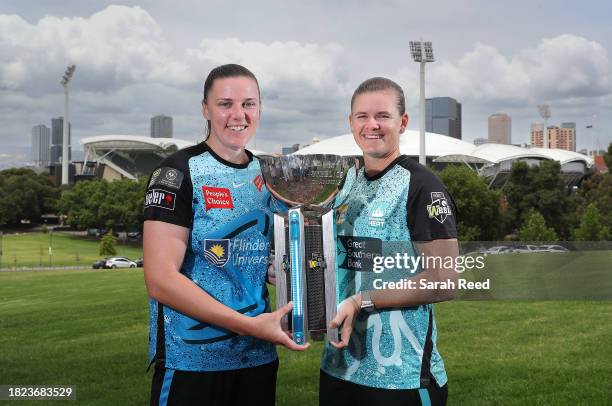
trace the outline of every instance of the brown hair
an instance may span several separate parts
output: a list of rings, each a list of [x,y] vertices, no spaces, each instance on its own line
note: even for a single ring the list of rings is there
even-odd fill
[[[405,113],[405,97],[402,88],[395,82],[389,79],[382,77],[373,77],[361,83],[354,92],[351,101],[351,112],[355,100],[358,96],[364,93],[380,91],[391,90],[397,94],[397,107],[401,116]]]
[[[203,98],[202,102],[204,105],[207,101],[208,95],[216,79],[219,79],[233,77],[247,77],[252,79],[256,82],[259,98],[261,98],[258,81],[253,73],[248,69],[241,65],[235,64],[225,64],[217,67],[211,70],[204,83]],[[207,120],[206,138],[210,135],[211,127],[211,121]]]

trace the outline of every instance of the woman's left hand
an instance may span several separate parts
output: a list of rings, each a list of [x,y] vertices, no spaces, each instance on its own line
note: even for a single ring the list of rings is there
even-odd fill
[[[351,296],[343,301],[340,306],[336,316],[330,323],[330,328],[337,328],[342,325],[340,334],[341,341],[337,342],[330,341],[331,345],[339,349],[348,346],[353,327],[354,320],[355,318],[361,310],[361,293]]]

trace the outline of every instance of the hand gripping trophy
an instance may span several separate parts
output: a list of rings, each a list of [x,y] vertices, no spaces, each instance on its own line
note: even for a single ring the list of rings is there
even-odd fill
[[[338,297],[336,286],[336,240],[334,212],[330,204],[347,172],[355,163],[355,159],[347,156],[325,155],[291,155],[276,157],[265,157],[260,160],[262,172],[268,188],[273,195],[291,206],[287,213],[274,215],[274,233],[276,281],[276,305],[280,308],[290,300],[294,302],[291,318],[285,316],[281,322],[284,329],[292,331],[294,341],[299,344],[305,343],[310,335],[317,338],[324,330],[331,341],[338,341],[338,329],[330,329],[329,324],[337,313]]]

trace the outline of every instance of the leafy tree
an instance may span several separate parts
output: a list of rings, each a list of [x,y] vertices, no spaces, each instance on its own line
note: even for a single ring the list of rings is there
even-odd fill
[[[102,256],[110,256],[118,254],[116,250],[117,238],[113,234],[113,230],[109,228],[109,231],[102,238],[100,242],[100,246],[99,253]]]
[[[143,178],[136,182],[126,179],[109,182],[102,180],[95,180],[79,182],[69,189],[63,192],[60,200],[59,207],[62,213],[67,214],[67,222],[78,228],[114,228],[134,230],[141,229],[143,220],[142,210],[144,194],[147,180]]]
[[[582,216],[589,205],[594,205],[602,216],[602,223],[612,230],[612,173],[605,174],[595,173],[583,182],[577,194],[577,211],[578,215]]]
[[[537,166],[530,167],[524,162],[519,161],[513,164],[508,180],[503,190],[506,196],[509,206],[508,212],[512,226],[516,229],[526,221],[532,209],[538,210],[544,218],[547,225],[551,225],[557,234],[565,238],[569,237],[571,229],[576,222],[574,201],[562,177],[559,162],[555,161],[543,161]]]
[[[501,237],[504,228],[501,224],[504,220],[500,210],[500,191],[490,190],[485,180],[467,166],[449,165],[439,173],[440,178],[446,186],[456,202],[458,210],[458,225],[459,238],[464,241],[471,240],[495,240]]]
[[[610,228],[604,224],[603,218],[595,205],[591,203],[586,209],[581,218],[580,225],[574,232],[574,238],[578,241],[598,241],[610,239]]]
[[[19,224],[21,220],[28,220],[34,222],[39,221],[42,214],[55,212],[59,195],[57,190],[45,175],[37,174],[30,169],[20,168],[0,171],[0,193],[2,197],[2,205],[0,205],[0,224]]]
[[[523,241],[557,241],[558,237],[553,228],[547,227],[543,216],[536,210],[531,210],[528,215],[525,222],[519,231],[519,238]]]
[[[603,155],[603,157],[610,174],[612,174],[612,144],[611,142],[608,146],[607,152]]]

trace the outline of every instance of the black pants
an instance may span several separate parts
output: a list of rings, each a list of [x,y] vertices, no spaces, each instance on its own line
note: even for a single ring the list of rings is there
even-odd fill
[[[255,367],[225,371],[195,372],[166,369],[160,366],[156,366],[152,382],[150,406],[157,406],[216,406],[251,405],[274,406],[278,363],[278,359],[270,363]]]
[[[428,388],[416,389],[383,389],[365,386],[357,384],[336,378],[320,370],[319,406],[371,406],[375,405],[396,406],[445,406],[448,394],[448,385],[446,384],[442,387],[438,386],[432,378],[431,384]]]

